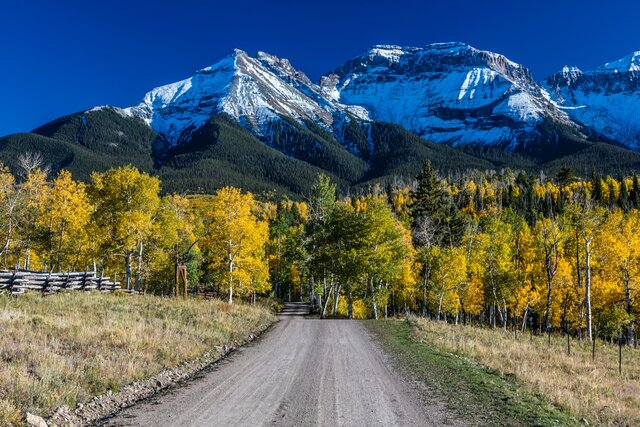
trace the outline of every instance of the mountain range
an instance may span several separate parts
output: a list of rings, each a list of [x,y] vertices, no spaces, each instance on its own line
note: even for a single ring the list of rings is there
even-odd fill
[[[0,160],[15,168],[15,160],[22,151],[40,151],[55,170],[65,167],[84,180],[93,171],[128,163],[161,176],[167,191],[210,191],[223,185],[237,185],[259,192],[274,190],[292,194],[306,193],[317,172],[329,173],[343,188],[392,179],[413,177],[425,159],[429,159],[444,173],[474,169],[512,168],[552,173],[567,164],[583,175],[596,169],[603,173],[619,174],[637,171],[640,158],[640,50],[589,72],[568,66],[541,81],[536,81],[527,68],[499,54],[476,49],[464,43],[438,43],[419,48],[379,45],[341,65],[314,82],[285,59],[259,51],[254,57],[239,49],[184,80],[150,90],[137,105],[128,107],[100,106],[55,120],[29,132],[0,138]]]

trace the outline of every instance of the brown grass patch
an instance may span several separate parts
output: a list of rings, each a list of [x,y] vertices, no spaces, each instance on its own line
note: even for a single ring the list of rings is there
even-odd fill
[[[25,411],[45,416],[62,404],[72,407],[108,390],[116,391],[124,385],[156,374],[165,369],[196,358],[218,346],[238,343],[248,335],[264,329],[276,319],[267,308],[240,304],[232,306],[220,301],[181,300],[147,296],[127,296],[74,293],[55,295],[43,298],[35,294],[15,297],[0,294],[0,316],[3,331],[0,335],[0,425],[14,425],[23,422]]]
[[[640,424],[640,350],[623,347],[623,375],[618,374],[618,347],[598,340],[595,361],[592,356],[590,343],[571,339],[571,355],[567,354],[566,337],[553,337],[550,346],[546,336],[519,335],[515,339],[512,332],[465,326],[458,326],[418,318],[412,319],[419,330],[418,339],[450,352],[461,355],[497,371],[503,376],[514,375],[530,391],[541,394],[555,404],[566,408],[575,415],[605,425],[627,426]]]

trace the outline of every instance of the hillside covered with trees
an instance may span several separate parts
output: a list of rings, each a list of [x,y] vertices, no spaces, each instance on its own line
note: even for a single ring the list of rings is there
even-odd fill
[[[595,165],[597,172],[614,176],[635,174],[640,164],[640,153],[612,144],[579,140],[553,147],[545,146],[525,152],[475,145],[450,146],[431,142],[412,133],[399,125],[390,123],[349,121],[338,137],[313,122],[303,123],[284,119],[270,125],[268,137],[258,137],[224,114],[212,116],[204,125],[193,132],[188,140],[171,145],[139,118],[124,116],[121,111],[107,106],[62,117],[27,133],[11,135],[0,138],[0,159],[14,174],[20,171],[18,158],[26,152],[39,153],[46,159],[54,174],[64,169],[71,171],[75,178],[89,184],[93,171],[104,172],[110,168],[131,164],[140,170],[162,179],[162,193],[211,194],[222,187],[233,186],[258,194],[271,193],[299,199],[310,192],[317,175],[323,173],[329,176],[340,191],[365,188],[376,183],[403,182],[409,185],[427,159],[444,176],[454,176],[472,171],[500,170],[506,168],[522,170],[532,175],[542,171],[555,176],[563,166],[569,166],[581,177],[588,179]]]

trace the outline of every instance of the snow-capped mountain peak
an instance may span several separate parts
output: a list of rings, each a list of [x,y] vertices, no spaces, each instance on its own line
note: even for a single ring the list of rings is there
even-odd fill
[[[513,149],[531,144],[560,144],[561,135],[584,137],[583,132],[595,138],[614,141],[640,150],[640,81],[640,50],[592,71],[567,66],[541,83],[535,82],[528,68],[500,54],[475,48],[465,43],[449,42],[412,47],[387,44],[375,45],[314,82],[288,60],[260,51],[254,57],[237,48],[213,65],[201,69],[189,78],[152,89],[137,106],[115,110],[122,115],[139,117],[155,130],[166,144],[175,145],[189,140],[193,132],[202,126],[213,116],[224,113],[267,143],[273,141],[274,123],[293,121],[308,129],[319,127],[333,134],[338,141],[345,142],[344,125],[354,119],[367,122],[373,120],[394,123],[430,140],[453,145],[465,144],[494,145]]]
[[[637,50],[632,53],[616,61],[611,62],[606,64],[599,69],[602,71],[607,71],[617,73],[635,73],[640,72],[640,50]]]
[[[403,48],[399,46],[393,45],[375,45],[367,52],[369,61],[373,62],[380,61],[389,64],[395,63],[399,62],[401,57],[406,53],[407,48]]]
[[[361,105],[367,109],[375,120],[397,123],[418,134],[434,141],[454,144],[479,143],[485,145],[505,145],[513,147],[536,138],[534,130],[547,117],[572,127],[569,117],[556,107],[544,90],[532,78],[527,68],[499,54],[480,50],[463,43],[453,42],[432,44],[421,48],[378,45],[340,67],[333,72],[338,99],[343,103]]]
[[[311,86],[313,85],[312,81],[302,72],[294,68],[288,59],[275,56],[265,52],[259,51],[256,55],[256,59],[261,62],[261,64],[280,77],[286,80],[293,81],[297,81],[306,85]]]
[[[564,79],[566,79],[568,85],[569,85],[580,77],[583,73],[578,67],[576,67],[564,66],[561,71],[561,75],[562,75]]]
[[[268,138],[270,124],[284,117],[296,120],[303,125],[305,121],[311,121],[330,130],[337,116],[351,114],[366,119],[366,112],[358,107],[347,107],[323,97],[319,86],[312,83],[304,73],[295,70],[288,60],[261,52],[254,58],[242,50],[236,49],[217,63],[197,71],[195,75],[184,80],[155,88],[146,94],[140,104],[123,110],[123,114],[140,117],[163,137],[170,146],[189,138],[192,132],[202,126],[213,115],[225,113],[260,137]]]
[[[633,149],[640,149],[640,123],[638,119],[640,115],[640,79],[637,78],[640,71],[640,51],[636,51],[621,59],[610,62],[600,68],[591,71],[567,72],[563,71],[547,78],[543,83],[556,103],[575,121],[601,138],[605,138]]]

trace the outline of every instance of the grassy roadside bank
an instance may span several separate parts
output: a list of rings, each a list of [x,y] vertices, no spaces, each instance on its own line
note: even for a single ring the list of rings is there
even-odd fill
[[[365,325],[377,337],[383,348],[393,356],[407,376],[427,386],[423,395],[427,405],[432,400],[443,402],[451,413],[458,415],[465,425],[488,426],[569,426],[580,424],[564,410],[552,406],[544,399],[526,391],[512,376],[501,376],[499,372],[484,367],[465,358],[457,356],[420,339],[418,329],[404,321],[388,320],[386,321],[365,321]]]
[[[426,344],[467,358],[495,370],[504,376],[515,376],[524,387],[532,392],[541,394],[552,403],[566,407],[574,415],[600,425],[615,426],[640,426],[640,350],[622,346],[622,375],[618,370],[619,347],[597,339],[595,355],[592,359],[592,346],[590,342],[552,335],[550,344],[546,335],[535,336],[519,334],[515,338],[513,333],[499,329],[484,329],[468,326],[454,325],[417,318],[412,321],[416,328],[416,338]]]
[[[264,330],[276,319],[268,308],[239,304],[231,306],[221,301],[181,300],[147,296],[107,295],[74,293],[49,296],[27,295],[17,298],[0,294],[0,318],[3,330],[0,338],[0,425],[18,425],[24,422],[25,411],[45,416],[62,404],[72,407],[109,390],[117,392],[123,385],[152,376],[163,370],[198,357],[219,347],[239,343],[250,334]]]

